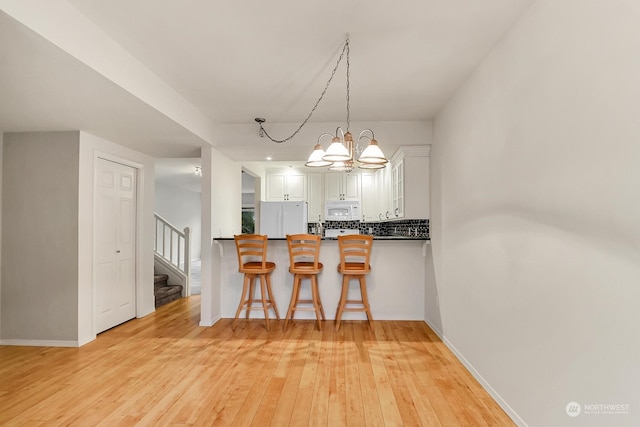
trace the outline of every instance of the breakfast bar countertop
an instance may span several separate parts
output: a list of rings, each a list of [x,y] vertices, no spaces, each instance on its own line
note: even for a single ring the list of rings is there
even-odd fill
[[[374,240],[389,240],[412,241],[429,241],[430,239],[429,237],[411,236],[373,236]],[[234,240],[234,237],[217,237],[212,240],[219,240],[223,241],[230,240]],[[337,241],[337,237],[322,237],[322,240],[331,241]],[[269,237],[268,240],[279,241],[277,240],[286,241],[286,238],[275,238]]]

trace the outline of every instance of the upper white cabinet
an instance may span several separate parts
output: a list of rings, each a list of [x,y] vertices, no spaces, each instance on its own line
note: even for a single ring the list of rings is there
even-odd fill
[[[266,173],[266,201],[307,201],[307,187],[306,174],[298,172],[294,172],[290,173]]]
[[[391,218],[403,218],[404,216],[404,158],[401,157],[392,162],[391,187]]]
[[[379,211],[378,206],[378,202],[379,196],[377,182],[377,177],[376,173],[361,173],[361,203],[362,221],[370,222],[379,220],[378,215]]]
[[[385,168],[381,169],[376,172],[377,186],[378,191],[377,198],[378,198],[376,220],[379,221],[383,221],[391,218],[391,211],[393,210],[391,206],[391,195],[390,184],[392,171],[389,163]]]
[[[330,172],[325,174],[325,201],[330,200],[360,200],[360,174],[353,172],[348,174],[341,172]]]
[[[309,173],[307,176],[307,190],[308,212],[308,222],[313,223],[322,222],[324,214],[323,174],[319,173]]]
[[[391,197],[391,207],[390,218],[423,219],[429,218],[429,152],[430,146],[404,146],[399,148],[392,158]]]

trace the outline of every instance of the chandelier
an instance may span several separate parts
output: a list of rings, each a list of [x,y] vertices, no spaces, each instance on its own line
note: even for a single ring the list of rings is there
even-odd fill
[[[335,134],[325,133],[319,136],[314,148],[305,165],[309,167],[329,167],[329,170],[342,171],[349,173],[353,170],[356,160],[360,169],[377,169],[384,168],[388,162],[379,146],[371,129],[364,129],[355,142],[350,131],[350,53],[349,36],[347,35],[342,51],[330,76],[320,96],[305,119],[289,137],[280,140],[271,137],[263,126],[266,120],[260,117],[254,120],[259,124],[261,137],[266,137],[276,143],[283,143],[292,139],[307,123],[322,100],[343,58],[346,53],[346,117],[347,129],[345,133],[341,127],[337,127]],[[332,137],[331,142],[326,151],[322,148],[321,139],[326,136]],[[367,142],[364,148],[360,144],[363,139]]]

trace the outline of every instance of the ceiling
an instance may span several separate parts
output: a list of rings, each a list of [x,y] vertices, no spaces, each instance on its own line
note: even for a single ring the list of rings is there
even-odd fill
[[[274,147],[259,136],[254,117],[264,117],[279,138],[285,137],[304,120],[321,93],[335,65],[348,32],[350,39],[350,101],[352,122],[386,122],[429,121],[514,22],[535,0],[402,0],[394,2],[383,0],[327,0],[320,2],[246,0],[232,2],[193,0],[187,3],[170,0],[57,0],[45,3],[49,8],[64,4],[122,48],[204,117],[215,131],[209,136],[196,132],[182,119],[154,106],[98,70],[21,23],[27,20],[0,12],[0,131],[59,130],[81,129],[156,157],[197,157],[201,146],[212,144],[235,160],[261,160]],[[344,125],[346,113],[345,98],[345,65],[343,61],[324,99],[311,118],[310,125],[329,122]],[[310,150],[310,143],[296,144],[296,140],[279,149],[283,157],[300,158]],[[125,62],[109,65],[127,71]],[[68,29],[79,32],[80,25]],[[20,0],[3,2],[17,4]]]

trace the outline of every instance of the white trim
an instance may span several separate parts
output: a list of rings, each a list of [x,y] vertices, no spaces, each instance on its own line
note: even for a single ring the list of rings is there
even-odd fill
[[[86,344],[90,342],[95,340],[97,337],[95,334],[91,336],[84,337],[78,340],[78,347],[84,346]]]
[[[437,336],[443,341],[444,341],[444,339],[441,331],[436,328],[429,320],[425,319],[424,320],[424,321]]]
[[[204,327],[210,327],[212,326],[222,319],[222,317],[220,316],[215,317],[215,318],[208,322],[205,322],[205,321],[201,319],[199,326]]]
[[[456,348],[446,337],[440,337],[445,344],[454,354],[480,384],[491,396],[513,421],[519,426],[527,427],[527,425],[500,395],[491,386],[473,366]]]
[[[0,341],[0,345],[13,346],[25,346],[48,347],[79,347],[80,345],[78,341],[46,340],[36,340],[14,339],[4,339]]]

